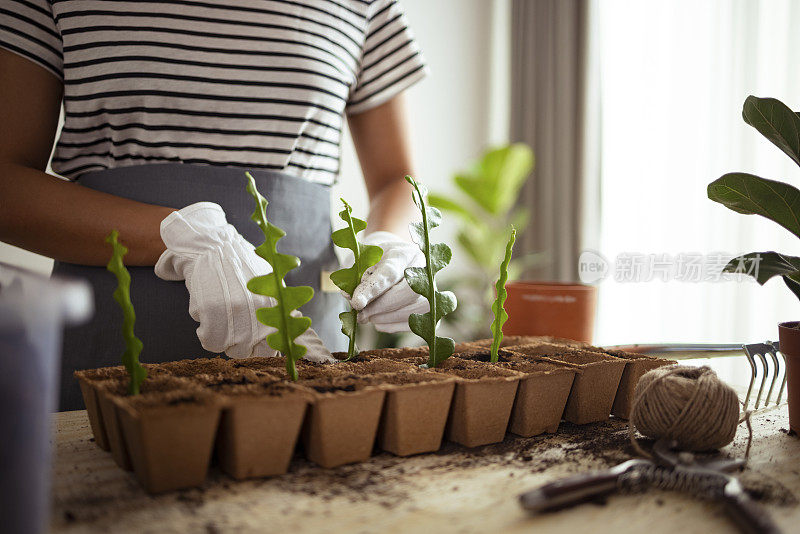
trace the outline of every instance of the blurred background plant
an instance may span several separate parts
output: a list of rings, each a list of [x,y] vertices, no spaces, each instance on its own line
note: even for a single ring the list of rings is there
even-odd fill
[[[534,163],[533,151],[526,144],[518,143],[487,150],[468,170],[456,173],[452,180],[458,192],[453,197],[434,193],[429,196],[430,203],[444,212],[443,226],[457,224],[457,259],[467,263],[465,273],[442,280],[442,287],[455,292],[459,300],[457,311],[444,319],[459,340],[483,338],[490,335],[491,304],[495,296],[493,286],[499,274],[499,270],[511,232],[512,224],[517,230],[519,238],[523,236],[530,217],[530,209],[516,205],[520,190],[530,176]],[[516,255],[509,266],[509,280],[515,280],[527,269],[543,261],[545,257],[540,252],[522,255]]]
[[[429,203],[444,213],[442,227],[457,225],[456,232],[457,245],[454,251],[454,260],[460,263],[463,270],[440,281],[441,289],[453,291],[459,297],[456,311],[442,319],[448,335],[461,342],[490,336],[491,306],[494,295],[493,289],[511,232],[512,224],[517,230],[518,239],[523,236],[530,216],[530,210],[516,205],[520,190],[529,177],[534,165],[533,151],[525,144],[518,143],[489,149],[466,170],[456,173],[452,179],[457,192],[453,196],[439,193],[429,193]],[[514,257],[509,267],[509,281],[518,278],[526,269],[543,261],[543,253],[534,253]],[[404,334],[376,334],[373,330],[374,341],[365,346],[385,347],[402,346],[406,340]]]

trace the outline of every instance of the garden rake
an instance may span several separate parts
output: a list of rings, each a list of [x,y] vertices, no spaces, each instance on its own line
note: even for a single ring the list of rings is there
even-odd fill
[[[780,351],[778,342],[768,341],[762,343],[744,344],[651,344],[623,345],[606,348],[679,360],[684,359],[711,358],[744,354],[750,367],[750,376],[748,388],[743,400],[743,410],[747,410],[754,392],[754,388],[760,378],[757,392],[755,396],[754,409],[768,406],[780,377],[780,384],[774,404],[779,405],[783,399],[783,395],[786,384],[786,358]],[[766,387],[767,391],[763,404],[761,402]]]

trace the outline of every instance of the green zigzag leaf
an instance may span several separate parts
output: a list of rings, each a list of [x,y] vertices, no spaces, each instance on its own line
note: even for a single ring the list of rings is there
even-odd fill
[[[383,251],[379,246],[360,244],[357,239],[357,234],[366,229],[367,223],[363,220],[352,216],[352,208],[344,199],[340,199],[345,207],[339,214],[340,217],[348,226],[332,233],[332,241],[337,246],[351,250],[354,256],[354,264],[350,267],[341,269],[331,273],[331,279],[334,284],[347,294],[351,296],[360,282],[366,270],[378,263],[382,257]],[[349,338],[348,355],[347,360],[353,358],[357,352],[355,341],[357,330],[357,311],[351,309],[339,315],[342,325],[342,332]]]
[[[125,344],[125,349],[122,356],[122,362],[129,375],[128,395],[138,395],[140,391],[140,386],[147,376],[147,370],[139,363],[139,355],[143,349],[143,345],[140,339],[134,335],[135,313],[130,297],[130,275],[124,265],[123,258],[129,250],[118,242],[118,230],[113,230],[104,240],[112,246],[112,255],[106,269],[116,276],[118,284],[112,296],[120,307],[123,313],[123,324],[122,331]]]
[[[293,341],[311,326],[311,318],[293,316],[291,312],[313,299],[314,291],[310,286],[287,286],[284,280],[286,274],[301,264],[299,258],[277,252],[277,243],[286,233],[268,221],[266,215],[267,200],[258,192],[254,178],[247,172],[247,190],[257,203],[251,218],[261,229],[265,237],[265,241],[255,249],[256,253],[271,265],[273,272],[266,275],[254,277],[247,284],[248,289],[254,293],[275,298],[276,306],[256,309],[256,318],[265,325],[273,327],[277,330],[266,337],[268,345],[281,353],[285,357],[287,373],[292,380],[297,380],[298,376],[295,363],[306,353],[306,347]]]

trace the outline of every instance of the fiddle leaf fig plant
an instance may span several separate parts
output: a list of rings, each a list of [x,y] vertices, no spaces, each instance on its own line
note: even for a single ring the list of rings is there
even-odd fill
[[[377,246],[359,243],[356,235],[366,229],[367,225],[366,221],[352,216],[352,208],[344,199],[340,199],[345,207],[339,214],[340,217],[348,226],[332,233],[332,240],[335,245],[353,251],[354,262],[351,267],[341,269],[331,273],[331,281],[348,295],[352,296],[367,269],[378,263],[382,256],[383,250]],[[351,308],[350,310],[340,313],[339,317],[342,323],[342,331],[349,339],[348,351],[346,361],[352,359],[357,353],[356,343],[357,327],[357,311]]]
[[[428,367],[432,368],[449,358],[454,352],[454,339],[437,336],[436,331],[440,320],[446,315],[453,312],[457,306],[457,299],[451,291],[438,291],[434,275],[449,264],[452,254],[451,249],[444,243],[431,244],[430,239],[430,231],[441,224],[441,213],[438,209],[428,206],[426,201],[427,189],[410,176],[404,177],[413,187],[412,197],[422,216],[422,222],[411,223],[409,227],[412,239],[419,246],[425,257],[426,263],[424,267],[408,267],[405,271],[405,277],[412,290],[426,298],[429,304],[429,311],[423,314],[410,314],[408,321],[411,331],[425,340],[429,348]]]
[[[734,172],[726,174],[708,185],[708,197],[739,213],[750,215],[759,215],[775,222],[800,238],[800,190],[788,184],[759,177],[751,174]],[[752,126],[791,158],[796,164],[800,165],[800,116],[778,99],[749,96],[745,101],[742,114],[745,122]],[[780,276],[791,291],[800,299],[800,258],[768,251],[745,254],[732,259],[723,270],[730,273],[748,274],[762,285],[775,276]]]
[[[534,155],[528,145],[517,143],[489,149],[471,166],[453,177],[454,194],[434,193],[429,194],[429,204],[452,216],[457,225],[456,231],[459,259],[464,261],[472,268],[456,277],[442,280],[441,285],[457,290],[459,295],[459,310],[444,320],[464,337],[474,338],[485,337],[489,308],[494,298],[492,287],[510,235],[509,228],[514,226],[522,237],[531,213],[527,208],[516,205],[521,189],[529,177],[534,164]],[[543,262],[544,253],[519,254],[509,263],[508,278],[514,280],[526,269]]]
[[[287,374],[295,382],[298,378],[295,362],[305,355],[307,348],[294,342],[296,338],[305,332],[311,325],[311,319],[291,313],[312,299],[315,290],[308,286],[287,286],[284,279],[287,273],[299,266],[300,262],[299,258],[277,252],[277,243],[286,233],[268,221],[266,215],[267,200],[259,193],[252,175],[248,172],[246,189],[256,201],[256,206],[251,218],[261,229],[265,237],[265,241],[254,249],[256,253],[267,261],[272,268],[272,273],[252,278],[247,284],[248,289],[254,293],[275,298],[276,306],[256,309],[256,318],[265,325],[276,328],[275,332],[267,336],[267,344],[284,356]]]
[[[516,236],[516,230],[512,227],[504,258],[500,266],[500,274],[496,284],[496,298],[492,306],[492,310],[494,317],[491,327],[493,338],[491,349],[491,362],[496,363],[499,358],[499,349],[503,338],[503,334],[502,330],[503,326],[508,319],[508,315],[503,306],[507,297],[507,291],[505,287],[508,277],[508,269]]]
[[[147,376],[147,370],[139,363],[139,355],[144,347],[141,341],[134,333],[135,313],[130,297],[130,289],[131,277],[124,265],[123,258],[129,250],[117,240],[119,235],[118,230],[113,230],[104,240],[112,246],[112,255],[106,269],[116,276],[118,284],[113,294],[113,298],[117,302],[123,313],[123,324],[122,331],[125,344],[125,349],[122,356],[122,362],[128,373],[129,377],[128,395],[139,395],[141,385]]]

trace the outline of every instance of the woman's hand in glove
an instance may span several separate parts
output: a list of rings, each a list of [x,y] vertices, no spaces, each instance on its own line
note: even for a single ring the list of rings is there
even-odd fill
[[[247,288],[247,282],[254,277],[270,273],[271,266],[255,253],[254,247],[248,242],[228,222],[220,205],[202,201],[172,213],[161,222],[160,232],[167,249],[160,257],[155,267],[155,273],[159,278],[170,281],[184,280],[190,296],[189,311],[192,318],[200,323],[196,333],[204,349],[216,353],[224,352],[231,358],[274,355],[276,351],[268,346],[265,337],[276,330],[259,322],[254,314],[257,308],[275,306],[275,299],[251,293]],[[308,346],[305,358],[314,361],[332,361],[332,357],[313,330],[309,329],[295,341]]]
[[[406,281],[404,274],[407,267],[420,267],[425,265],[425,257],[416,245],[389,232],[381,231],[367,235],[363,240],[364,244],[380,246],[383,250],[381,260],[374,266],[368,269],[350,299],[351,306],[358,311],[358,323],[372,322],[377,330],[389,333],[408,331],[408,316],[413,313],[425,313],[430,309],[426,299],[412,290]]]

